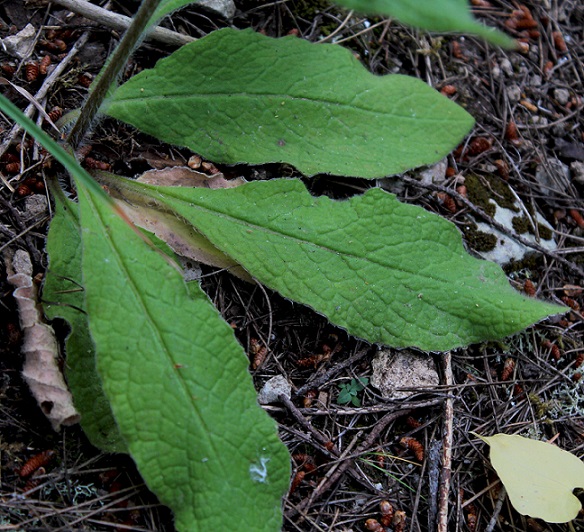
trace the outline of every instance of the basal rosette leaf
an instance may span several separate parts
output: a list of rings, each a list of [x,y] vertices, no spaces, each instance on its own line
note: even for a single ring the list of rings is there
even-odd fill
[[[79,197],[82,228],[84,282],[91,334],[96,346],[99,371],[121,433],[148,486],[174,511],[177,528],[182,531],[226,530],[233,522],[232,508],[236,508],[238,524],[244,529],[280,530],[281,525],[281,498],[287,489],[289,480],[289,456],[276,434],[275,424],[257,404],[255,391],[247,367],[247,359],[231,330],[199,288],[193,297],[193,285],[188,292],[181,275],[163,255],[148,247],[111,208],[80,188]]]
[[[130,225],[103,190],[71,156],[12,104],[0,95],[0,110],[18,122],[42,144],[69,171],[77,186],[81,241],[83,250],[81,266],[86,310],[95,347],[99,374],[121,434],[149,487],[174,511],[177,529],[181,531],[223,530],[232,527],[234,507],[242,529],[280,530],[282,522],[281,497],[288,490],[290,467],[288,452],[277,436],[275,424],[258,405],[251,377],[247,371],[247,358],[229,326],[224,322],[199,287],[185,284],[180,273],[164,254],[151,245]]]
[[[499,31],[481,24],[471,15],[467,0],[428,0],[424,1],[416,0],[334,0],[339,4],[362,13],[387,15],[396,18],[405,24],[432,31],[445,32],[459,32],[475,34],[486,39],[493,44],[509,48],[515,45],[514,40]]]
[[[188,147],[215,162],[257,164],[271,162],[288,162],[306,174],[326,173],[376,178],[440,160],[456,146],[473,125],[473,119],[467,112],[418,79],[398,75],[376,76],[368,72],[349,51],[336,45],[316,45],[294,37],[273,39],[254,32],[224,29],[183,47],[119,87],[105,108],[105,112],[167,142]]]
[[[148,196],[150,204],[173,212],[189,222],[218,248],[239,263],[255,278],[286,297],[310,306],[353,334],[371,341],[399,347],[416,346],[425,350],[446,350],[476,342],[504,337],[553,314],[563,312],[564,308],[522,296],[510,286],[504,273],[496,264],[474,258],[464,250],[460,233],[453,224],[418,207],[401,203],[392,195],[375,188],[345,201],[335,201],[325,197],[313,198],[300,181],[281,179],[251,183],[229,190],[209,190],[178,187],[153,187],[126,180],[122,185],[131,202],[140,202],[139,196]]]
[[[64,371],[77,409],[81,415],[81,425],[92,444],[106,452],[127,452],[125,444],[118,430],[107,399],[103,392],[101,381],[97,371],[94,345],[89,333],[88,318],[84,310],[85,300],[81,269],[81,240],[77,204],[65,198],[62,192],[55,185],[52,189],[55,206],[46,244],[49,262],[43,289],[44,312],[49,319],[61,318],[67,321],[71,329],[66,341],[66,363]]]

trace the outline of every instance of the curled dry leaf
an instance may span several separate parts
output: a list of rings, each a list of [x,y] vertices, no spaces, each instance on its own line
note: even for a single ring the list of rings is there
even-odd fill
[[[77,423],[80,417],[73,404],[72,398],[58,364],[58,345],[52,328],[42,321],[42,316],[37,306],[37,289],[32,280],[32,266],[29,255],[21,250],[17,250],[13,257],[6,256],[7,280],[15,289],[13,293],[18,308],[20,324],[24,336],[21,351],[25,357],[22,374],[36,400],[56,432],[64,425],[71,425]]]

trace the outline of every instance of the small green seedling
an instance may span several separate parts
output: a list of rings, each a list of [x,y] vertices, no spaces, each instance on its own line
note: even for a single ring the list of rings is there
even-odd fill
[[[349,383],[339,385],[340,391],[336,402],[340,405],[351,403],[357,407],[361,407],[361,402],[357,395],[369,384],[369,379],[365,377],[362,377],[357,379],[353,378]]]

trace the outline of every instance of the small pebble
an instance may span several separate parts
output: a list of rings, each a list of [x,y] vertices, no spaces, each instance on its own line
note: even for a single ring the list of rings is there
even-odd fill
[[[291,385],[284,376],[279,375],[271,378],[264,385],[258,395],[258,402],[261,404],[268,404],[278,402],[280,395],[284,395],[289,398],[291,397]]]
[[[521,98],[521,89],[518,85],[514,84],[511,84],[507,89],[507,96],[510,102],[514,103],[518,102]]]
[[[570,169],[572,181],[584,186],[584,162],[575,161],[570,164]]]
[[[508,58],[504,58],[500,63],[500,67],[503,72],[508,76],[511,77],[513,74],[513,68],[512,64]]]
[[[566,105],[570,99],[570,92],[566,89],[554,89],[553,94],[554,92],[554,97],[560,105]]]

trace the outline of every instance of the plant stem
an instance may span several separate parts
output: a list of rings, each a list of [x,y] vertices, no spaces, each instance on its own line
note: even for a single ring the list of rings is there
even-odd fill
[[[137,44],[141,39],[150,20],[161,0],[143,0],[128,29],[100,74],[85,103],[81,110],[81,114],[70,133],[67,142],[73,150],[77,148],[91,126],[99,109],[111,86],[115,81]]]

